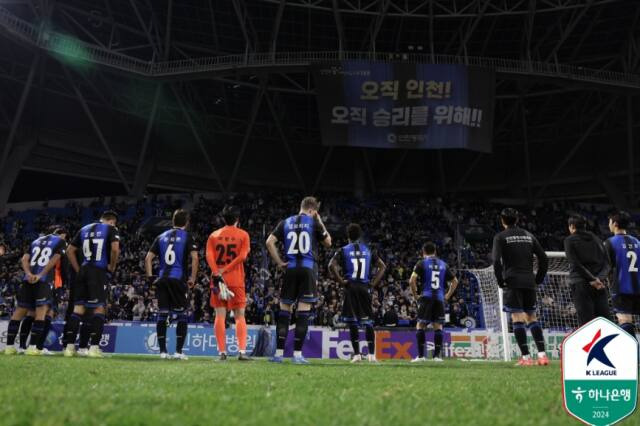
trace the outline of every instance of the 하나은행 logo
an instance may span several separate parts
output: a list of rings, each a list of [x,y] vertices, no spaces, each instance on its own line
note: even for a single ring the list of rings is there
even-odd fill
[[[597,318],[567,336],[562,345],[562,365],[564,406],[568,413],[587,424],[597,426],[613,425],[633,413],[636,407],[638,380],[638,343],[635,338],[627,333],[614,323],[604,318]]]

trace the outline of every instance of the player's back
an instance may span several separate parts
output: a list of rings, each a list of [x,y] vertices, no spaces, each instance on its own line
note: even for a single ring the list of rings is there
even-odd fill
[[[534,264],[534,249],[535,237],[529,232],[521,228],[513,227],[504,230],[495,236],[494,244],[502,244],[502,259],[504,266],[504,277],[510,286],[522,286],[527,287],[535,285],[533,270]]]
[[[115,239],[119,239],[114,226],[104,223],[93,223],[82,227],[72,244],[81,249],[83,256],[83,266],[91,266],[106,270],[109,264],[111,255],[111,242]]]
[[[283,243],[288,269],[297,268],[302,268],[315,269],[316,267],[318,236],[319,236],[319,227],[316,220],[311,216],[304,214],[298,214],[287,218],[282,223],[283,227],[282,231]]]
[[[186,274],[188,260],[191,252],[194,248],[191,236],[188,232],[182,229],[174,228],[164,232],[158,236],[154,242],[153,251],[156,252],[159,258],[159,278],[169,278],[183,280]]]
[[[244,285],[245,274],[244,269],[244,262],[239,262],[233,265],[227,271],[226,266],[232,263],[241,253],[246,252],[248,255],[250,241],[249,234],[244,230],[236,226],[225,226],[213,232],[210,236],[210,240],[212,244],[214,260],[215,264],[220,268],[225,267],[224,278],[228,285],[233,286]]]
[[[640,295],[640,280],[638,273],[639,268],[638,259],[640,256],[640,242],[636,237],[626,235],[615,235],[608,240],[614,256],[615,268],[613,291],[614,294],[631,294]]]
[[[53,256],[62,249],[61,245],[63,244],[62,238],[56,235],[46,235],[38,238],[31,243],[30,248],[30,259],[29,268],[32,274],[36,275],[43,271]],[[42,278],[42,281],[53,282],[54,271],[52,269],[47,276]]]
[[[434,256],[425,258],[421,261],[422,265],[422,283],[421,293],[422,297],[433,298],[443,301],[444,299],[444,289],[445,289],[448,266],[446,263],[437,257]]]
[[[367,245],[359,242],[350,243],[342,247],[342,258],[345,265],[342,265],[347,281],[365,284],[369,284],[370,280],[370,276],[372,255],[371,251]]]

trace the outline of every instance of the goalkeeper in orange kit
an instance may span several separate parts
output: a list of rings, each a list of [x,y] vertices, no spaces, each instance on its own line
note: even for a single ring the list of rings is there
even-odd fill
[[[250,241],[249,234],[238,227],[239,217],[239,208],[227,205],[222,212],[222,216],[225,226],[213,232],[208,238],[206,252],[206,259],[212,271],[211,284],[211,297],[210,302],[216,313],[214,329],[221,361],[227,360],[226,345],[226,330],[225,321],[227,310],[233,310],[236,328],[236,334],[240,351],[238,359],[242,361],[252,360],[246,355],[247,333],[247,327],[245,317],[246,300],[244,263],[250,251]]]

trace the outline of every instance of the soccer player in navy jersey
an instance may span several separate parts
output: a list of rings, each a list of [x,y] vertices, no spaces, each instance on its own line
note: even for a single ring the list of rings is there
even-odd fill
[[[21,263],[24,274],[23,282],[20,286],[17,296],[18,307],[13,314],[9,323],[7,333],[7,344],[5,354],[13,354],[17,353],[14,343],[22,320],[30,310],[35,316],[30,332],[31,336],[30,344],[25,353],[29,355],[41,355],[43,347],[46,316],[52,303],[54,280],[54,268],[65,252],[66,244],[62,237],[53,233],[38,238],[31,243],[28,253],[25,253],[21,259]]]
[[[308,364],[307,360],[302,356],[302,349],[308,328],[308,320],[311,308],[317,299],[316,289],[317,283],[317,255],[318,243],[327,248],[331,246],[331,237],[323,223],[318,212],[320,204],[315,197],[305,197],[301,203],[299,213],[280,222],[267,239],[266,244],[269,254],[278,267],[285,270],[280,295],[280,309],[277,322],[277,348],[275,354],[269,361],[279,363],[283,362],[283,354],[291,316],[292,306],[297,302],[293,362],[297,364]],[[286,260],[282,260],[276,244],[280,241],[283,245]]]
[[[640,278],[638,273],[640,266],[638,262],[640,255],[640,242],[637,238],[627,234],[627,229],[630,223],[631,219],[629,214],[623,211],[614,213],[609,216],[609,229],[614,235],[605,241],[605,247],[612,268],[611,293],[614,311],[621,328],[636,338],[636,330],[633,319],[633,315],[640,315]]]
[[[354,353],[351,362],[356,363],[362,361],[359,342],[359,326],[364,326],[368,348],[367,361],[376,363],[375,350],[375,334],[373,326],[373,315],[371,293],[371,289],[377,287],[385,273],[386,266],[377,253],[361,240],[362,230],[358,224],[352,223],[347,226],[347,235],[349,243],[338,250],[329,263],[329,269],[335,280],[345,287],[342,315],[342,320],[349,325],[350,337]],[[371,281],[372,271],[377,270],[375,277]]]
[[[458,281],[446,263],[437,257],[435,243],[427,242],[422,247],[423,259],[419,260],[415,266],[409,282],[414,299],[418,302],[418,313],[417,332],[418,356],[411,362],[421,362],[426,360],[424,353],[426,340],[425,331],[428,324],[432,324],[434,332],[434,346],[433,361],[442,361],[441,353],[443,338],[443,325],[445,317],[445,301],[449,300],[457,287]],[[445,295],[445,286],[449,282],[449,288]],[[420,296],[418,296],[418,282],[420,286]]]
[[[176,342],[174,359],[187,360],[187,356],[182,351],[187,335],[188,327],[188,312],[189,306],[188,289],[194,287],[198,269],[198,249],[190,233],[186,230],[189,225],[189,212],[179,209],[174,212],[172,220],[173,228],[162,233],[155,239],[145,258],[146,277],[153,278],[153,259],[158,256],[159,264],[158,279],[155,283],[158,302],[157,338],[160,349],[160,358],[168,359],[166,339],[169,315],[174,314],[177,320],[176,333]],[[187,269],[190,258],[191,264],[190,273],[187,279]]]
[[[63,354],[68,357],[75,355],[75,342],[81,322],[91,322],[91,348],[88,353],[88,357],[97,358],[103,357],[99,344],[104,328],[109,279],[115,271],[120,251],[120,237],[116,227],[117,215],[114,211],[107,211],[102,214],[99,222],[89,224],[80,229],[68,248],[68,256],[71,267],[77,274],[74,285],[75,289],[74,311],[65,325],[65,336],[67,344]],[[81,265],[78,258],[78,250],[81,250],[83,260]]]

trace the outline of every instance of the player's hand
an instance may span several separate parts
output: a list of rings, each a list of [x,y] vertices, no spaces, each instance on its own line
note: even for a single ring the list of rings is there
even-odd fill
[[[35,275],[31,273],[27,273],[27,277],[26,275],[27,280],[30,284],[34,284],[38,281],[38,277]]]
[[[605,288],[605,286],[599,278],[597,278],[597,279],[591,282],[589,284],[597,290],[601,290]]]
[[[187,285],[189,289],[193,289],[195,285],[195,281],[194,279],[190,279],[187,281]]]
[[[112,274],[115,272],[115,266],[110,265],[107,267],[107,271]]]
[[[342,279],[341,278],[340,283],[342,286],[346,286],[348,285],[348,281],[344,279]]]
[[[279,262],[277,266],[278,266],[278,268],[282,269],[286,269],[288,265],[288,262],[280,261],[282,262]]]

